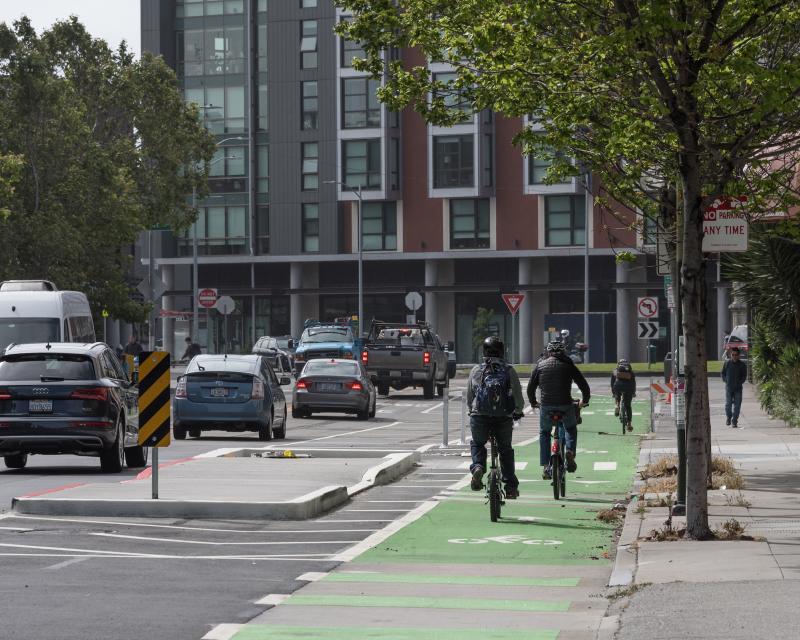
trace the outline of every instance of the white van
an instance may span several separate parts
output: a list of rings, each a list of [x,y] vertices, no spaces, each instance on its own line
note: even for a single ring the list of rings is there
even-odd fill
[[[80,292],[49,290],[5,290],[0,284],[0,353],[10,344],[65,342],[94,343],[96,339],[90,307],[86,295]]]

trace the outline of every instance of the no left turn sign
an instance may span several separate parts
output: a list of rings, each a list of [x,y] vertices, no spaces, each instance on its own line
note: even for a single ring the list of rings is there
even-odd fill
[[[658,317],[658,300],[654,297],[638,297],[637,307],[639,318],[649,319]]]

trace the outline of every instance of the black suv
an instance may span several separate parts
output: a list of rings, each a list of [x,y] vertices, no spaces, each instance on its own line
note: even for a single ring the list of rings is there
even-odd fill
[[[50,343],[9,346],[0,358],[0,452],[8,468],[17,469],[26,466],[28,454],[70,454],[99,456],[103,472],[119,473],[126,461],[128,467],[142,467],[147,465],[148,449],[138,445],[138,388],[130,382],[114,352],[105,344]]]

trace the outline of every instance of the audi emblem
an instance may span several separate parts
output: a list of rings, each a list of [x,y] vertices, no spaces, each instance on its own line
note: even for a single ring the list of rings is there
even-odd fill
[[[38,387],[40,388],[34,388],[32,389],[32,393],[36,395],[46,395],[50,392],[48,388]]]

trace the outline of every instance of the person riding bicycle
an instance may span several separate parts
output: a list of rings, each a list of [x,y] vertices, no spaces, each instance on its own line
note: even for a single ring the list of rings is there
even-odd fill
[[[471,448],[472,462],[470,469],[472,476],[470,488],[475,492],[483,488],[483,476],[486,470],[487,451],[485,446],[492,432],[497,444],[506,498],[515,500],[519,495],[519,482],[515,472],[514,450],[511,444],[512,438],[513,422],[523,416],[524,400],[518,375],[513,367],[504,361],[505,346],[501,339],[492,335],[483,341],[483,363],[476,365],[470,373],[467,385],[467,403],[469,410],[472,439]]]
[[[540,406],[540,463],[543,468],[542,478],[546,480],[552,479],[550,464],[551,431],[550,412],[556,411],[562,414],[566,435],[566,463],[567,471],[572,472],[576,471],[577,415],[571,392],[573,381],[577,384],[582,394],[582,400],[579,407],[588,405],[591,393],[589,386],[585,378],[565,352],[565,344],[560,341],[552,341],[547,345],[546,356],[536,364],[527,387],[527,395],[532,407]],[[537,388],[541,388],[541,403],[537,403],[536,394]]]
[[[621,358],[611,375],[611,390],[615,400],[615,416],[619,416],[620,412],[620,402],[624,403],[625,413],[627,420],[626,427],[628,431],[632,431],[632,411],[631,402],[636,393],[636,381],[635,374],[629,361],[625,358]]]

